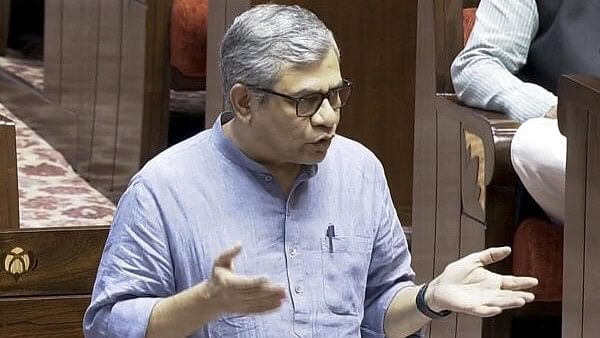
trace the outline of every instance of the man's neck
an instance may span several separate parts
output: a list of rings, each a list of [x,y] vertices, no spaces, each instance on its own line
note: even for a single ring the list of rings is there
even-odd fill
[[[226,123],[222,126],[225,136],[248,157],[266,167],[276,180],[285,196],[289,194],[293,184],[301,169],[301,165],[293,163],[281,163],[270,161],[263,159],[258,155],[261,152],[253,147],[261,147],[262,145],[256,142],[251,142],[250,138],[245,132],[241,131],[234,118]]]

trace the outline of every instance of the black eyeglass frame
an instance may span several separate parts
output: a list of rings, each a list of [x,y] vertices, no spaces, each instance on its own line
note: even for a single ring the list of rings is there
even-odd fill
[[[334,107],[332,104],[332,108],[336,110],[340,109],[347,104],[352,92],[353,84],[350,80],[342,79],[343,83],[342,86],[336,87],[331,89],[325,93],[317,92],[297,97],[292,96],[277,92],[269,89],[253,86],[248,86],[251,90],[259,91],[285,98],[291,100],[295,102],[296,114],[297,117],[311,117],[316,114],[322,105],[324,100],[327,98],[330,104],[332,103],[329,99],[333,93],[338,92],[343,89],[348,88],[350,91],[347,96],[346,100],[343,103],[340,99],[340,103],[339,107]],[[314,96],[319,94],[321,98],[318,105],[316,105],[315,111],[309,114],[299,114],[299,107],[301,100],[311,96]]]

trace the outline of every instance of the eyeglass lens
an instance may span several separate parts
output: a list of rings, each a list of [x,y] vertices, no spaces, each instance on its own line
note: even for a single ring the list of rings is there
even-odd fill
[[[298,116],[307,116],[312,115],[317,112],[321,105],[325,97],[319,93],[314,94],[306,96],[301,98],[298,102]],[[343,87],[334,89],[328,92],[326,96],[330,105],[334,109],[339,109],[346,104],[349,98],[351,91],[351,86],[345,86]]]

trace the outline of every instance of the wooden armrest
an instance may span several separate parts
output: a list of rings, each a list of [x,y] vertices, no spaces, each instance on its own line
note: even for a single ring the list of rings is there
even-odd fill
[[[513,169],[510,154],[510,144],[519,124],[503,114],[469,107],[460,103],[455,95],[437,95],[436,102],[438,116],[450,117],[454,121],[453,126],[449,131],[437,130],[438,135],[445,133],[460,133],[460,177],[462,212],[477,221],[489,227],[493,227],[492,222],[488,221],[488,215],[495,213],[491,209],[510,214],[514,207],[514,196],[509,196],[510,191],[516,191],[519,181]],[[507,221],[498,226],[501,231],[505,231],[504,226],[511,221]],[[492,209],[488,206],[488,201],[495,201],[489,205]]]
[[[438,95],[439,108],[445,112],[452,113],[458,119],[465,129],[479,136],[483,140],[485,155],[485,184],[513,185],[516,180],[516,176],[514,172],[510,158],[510,144],[515,133],[520,124],[504,114],[496,112],[470,107],[463,104],[453,95],[444,94],[446,95]]]
[[[19,228],[19,210],[18,191],[16,153],[16,136],[15,125],[11,120],[0,114],[0,230],[15,229]]]

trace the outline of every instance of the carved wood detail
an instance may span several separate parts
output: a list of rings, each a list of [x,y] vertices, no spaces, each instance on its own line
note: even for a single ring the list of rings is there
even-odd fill
[[[26,251],[22,248],[20,246],[16,246],[9,251],[1,254],[0,257],[0,261],[3,261],[4,263],[2,267],[5,272],[13,276],[13,277],[17,283],[18,279],[24,274],[34,270],[37,266],[38,260],[31,251]],[[0,268],[0,273],[2,270]]]
[[[485,149],[483,139],[474,133],[463,128],[462,143],[462,168],[461,172],[462,200],[464,212],[468,215],[477,219],[482,219],[485,213],[486,203],[485,199],[486,193],[485,160]]]

